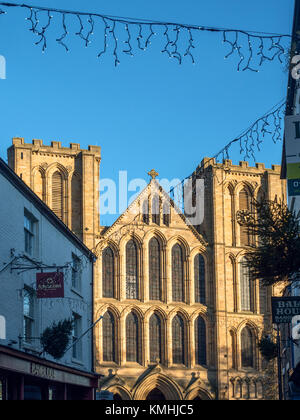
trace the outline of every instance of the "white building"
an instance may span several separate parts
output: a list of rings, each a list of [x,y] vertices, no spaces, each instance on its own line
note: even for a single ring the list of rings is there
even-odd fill
[[[97,376],[93,374],[93,358],[92,329],[89,330],[93,322],[93,263],[96,257],[0,158],[0,161],[0,281],[1,288],[0,299],[0,399],[94,399],[94,390],[97,386]],[[40,336],[47,327],[66,319],[73,319],[73,330],[69,346],[88,330],[86,334],[58,360],[41,350]],[[41,273],[63,273],[64,297],[39,298],[37,291],[36,274]]]

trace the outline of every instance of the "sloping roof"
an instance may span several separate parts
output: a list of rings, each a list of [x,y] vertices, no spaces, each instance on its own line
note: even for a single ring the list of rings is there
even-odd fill
[[[142,196],[146,194],[148,190],[152,188],[153,183],[156,184],[155,186],[170,204],[183,221],[192,232],[197,239],[205,246],[209,246],[207,242],[199,232],[189,223],[187,218],[176,205],[169,195],[166,192],[158,182],[156,179],[152,179],[147,186],[136,198],[128,207],[117,219],[111,226],[101,232],[100,236],[105,237],[109,235],[115,226],[122,222],[122,219],[135,207],[137,203],[141,198]]]
[[[46,217],[49,222],[63,234],[91,260],[96,260],[97,258],[95,254],[67,227],[45,203],[41,200],[21,178],[0,158],[0,173],[27,199],[31,202],[44,217]]]

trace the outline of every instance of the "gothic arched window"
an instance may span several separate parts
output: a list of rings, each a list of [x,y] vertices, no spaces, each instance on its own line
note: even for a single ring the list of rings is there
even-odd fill
[[[142,205],[142,210],[143,222],[147,224],[149,224],[149,208],[148,199],[144,200],[144,201]]]
[[[132,312],[126,317],[126,358],[127,362],[133,362],[140,363],[140,344],[139,327],[139,323],[137,315]]]
[[[52,209],[55,214],[61,219],[63,219],[63,179],[61,174],[58,170],[53,174],[52,179]]]
[[[198,303],[205,304],[206,302],[206,285],[205,266],[205,262],[203,257],[200,253],[195,257],[194,262],[194,271],[195,293],[195,302]]]
[[[184,335],[184,323],[182,318],[178,315],[177,315],[173,318],[172,325],[172,348],[173,360],[173,364],[185,364],[185,356]]]
[[[168,227],[170,226],[170,221],[171,217],[170,212],[170,205],[167,201],[163,206],[163,224]]]
[[[159,197],[160,196],[156,195],[153,197],[152,204],[152,222],[158,225],[160,224],[160,208]]]
[[[161,290],[161,249],[160,244],[157,238],[152,238],[149,243],[149,300],[161,300],[162,295]]]
[[[72,202],[71,209],[71,221],[72,231],[76,233],[77,235],[81,233],[82,229],[82,216],[81,218],[82,210],[82,186],[81,179],[76,173],[72,175],[71,186],[71,198]]]
[[[111,362],[115,362],[115,323],[114,316],[108,311],[107,311],[104,316],[102,320],[103,342],[103,361]]]
[[[205,322],[201,316],[200,316],[196,319],[195,324],[195,360],[197,365],[206,365],[206,327]]]
[[[253,311],[253,287],[250,276],[249,268],[247,265],[247,261],[244,257],[240,262],[239,266],[240,270],[240,294],[241,310],[244,311]]]
[[[242,330],[241,335],[241,361],[242,367],[246,367],[246,368],[250,367],[254,368],[254,362],[253,341],[253,335],[250,328],[246,327]]]
[[[130,240],[126,246],[126,299],[138,299],[138,253],[137,246],[134,240]]]
[[[250,201],[250,196],[248,191],[244,188],[239,194],[239,210],[242,211],[249,211],[251,210]],[[243,246],[249,246],[250,244],[250,237],[249,232],[247,226],[240,226],[240,245]]]
[[[150,362],[155,362],[159,359],[160,362],[162,362],[162,327],[160,317],[156,314],[154,313],[151,317],[149,323],[149,328],[150,350]]]
[[[177,243],[172,249],[172,297],[173,301],[184,302],[184,265],[183,252],[182,247]]]
[[[115,297],[114,288],[114,281],[115,277],[114,272],[114,254],[111,248],[109,247],[108,247],[103,251],[102,256],[102,294],[104,298],[113,298]]]

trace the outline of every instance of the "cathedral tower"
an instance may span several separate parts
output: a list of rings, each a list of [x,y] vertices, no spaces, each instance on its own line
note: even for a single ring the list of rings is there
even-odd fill
[[[97,146],[88,146],[88,150],[81,149],[79,144],[71,143],[69,148],[62,147],[60,142],[53,141],[50,146],[44,146],[42,140],[33,140],[31,144],[24,143],[24,138],[13,138],[13,144],[8,150],[8,164],[23,180],[56,214],[91,250],[95,245],[95,236],[99,230],[99,170],[101,158],[101,148]]]

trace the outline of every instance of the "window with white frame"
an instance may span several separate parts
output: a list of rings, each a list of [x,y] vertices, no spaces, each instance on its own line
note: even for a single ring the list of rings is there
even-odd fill
[[[25,208],[24,213],[24,238],[25,252],[30,255],[33,256],[36,252],[37,230],[37,221],[31,213],[29,213]]]
[[[25,287],[23,291],[23,334],[24,342],[30,344],[32,343],[32,338],[34,337],[35,317],[35,294],[34,290],[29,288]]]
[[[81,360],[82,358],[82,343],[80,340],[76,342],[80,337],[82,333],[82,317],[75,313],[73,313],[73,318],[72,316],[73,321],[72,340],[73,345],[72,350],[72,357],[77,360]]]
[[[81,261],[79,257],[74,254],[72,254],[72,288],[76,289],[77,291],[81,291]]]

